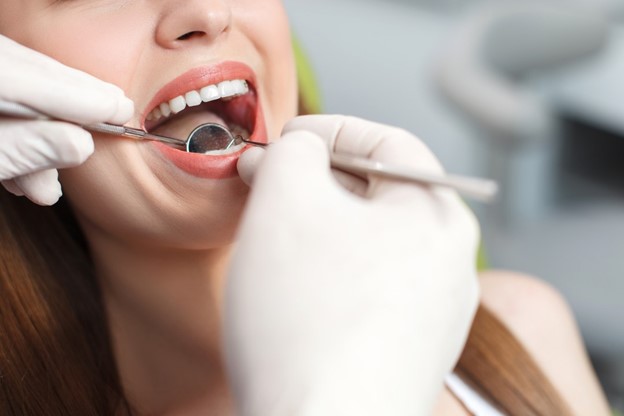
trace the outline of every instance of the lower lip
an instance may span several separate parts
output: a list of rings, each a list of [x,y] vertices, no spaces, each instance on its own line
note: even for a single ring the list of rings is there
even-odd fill
[[[235,153],[223,155],[206,155],[178,150],[165,144],[158,142],[151,142],[151,144],[169,161],[181,170],[195,177],[210,179],[225,179],[238,176],[237,163],[240,156],[250,146],[247,146]],[[254,131],[251,136],[250,140],[264,143],[268,142],[265,122],[259,101],[256,110]]]

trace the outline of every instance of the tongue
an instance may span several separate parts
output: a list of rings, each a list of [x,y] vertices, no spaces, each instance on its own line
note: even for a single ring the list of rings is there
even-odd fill
[[[151,131],[149,132],[153,133],[182,139],[186,139],[193,130],[199,125],[207,123],[213,123],[220,124],[227,127],[228,125],[222,118],[211,112],[201,111],[203,112],[184,112],[179,115],[174,116],[169,120]]]

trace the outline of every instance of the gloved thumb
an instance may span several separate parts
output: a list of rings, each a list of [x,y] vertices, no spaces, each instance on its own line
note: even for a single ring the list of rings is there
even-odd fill
[[[237,169],[240,177],[248,186],[252,186],[254,176],[265,155],[265,150],[260,147],[251,147],[241,155],[237,163]]]

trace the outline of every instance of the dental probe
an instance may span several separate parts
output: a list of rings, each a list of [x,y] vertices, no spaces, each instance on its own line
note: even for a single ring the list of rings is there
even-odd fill
[[[330,157],[331,167],[350,173],[375,175],[391,179],[447,187],[451,188],[468,197],[484,202],[491,202],[498,192],[498,185],[491,180],[453,175],[437,175],[418,171],[410,168],[393,165],[346,155],[331,153]],[[144,130],[106,123],[98,123],[80,126],[90,131],[142,140],[159,141],[186,149],[187,152],[204,154],[208,151],[225,150],[242,142],[252,145],[265,147],[270,144],[252,141],[239,136],[234,136],[226,127],[213,123],[203,124],[194,129],[185,140],[148,133]],[[0,115],[29,119],[50,120],[57,120],[22,104],[0,100]]]
[[[411,168],[384,163],[355,156],[338,154],[331,152],[330,157],[331,167],[348,173],[361,174],[369,174],[396,180],[414,182],[423,184],[447,187],[454,189],[463,195],[484,202],[489,202],[493,200],[498,192],[498,184],[492,180],[445,174],[447,175],[432,174]],[[235,136],[226,128],[220,125],[205,124],[198,127],[191,133],[190,140],[192,136],[201,134],[203,128],[209,128],[211,137],[218,137],[219,133],[224,136],[218,138],[222,142],[229,138],[229,143],[223,149],[227,149],[242,142],[255,146],[266,147],[271,143],[262,143],[249,140],[239,136]],[[218,132],[220,128],[222,132]]]

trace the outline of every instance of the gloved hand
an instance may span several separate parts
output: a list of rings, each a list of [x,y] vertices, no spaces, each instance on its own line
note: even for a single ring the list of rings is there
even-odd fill
[[[49,57],[21,45],[0,35],[0,54],[2,61],[0,68],[0,99],[24,104],[56,118],[61,118],[81,124],[104,122],[123,124],[132,117],[134,110],[133,102],[125,97],[121,89],[75,69],[65,66]],[[34,202],[43,205],[53,205],[62,194],[56,169],[82,164],[92,154],[94,147],[90,133],[75,125],[54,121],[39,121],[12,119],[0,116],[0,180],[5,188],[16,195],[25,195]]]
[[[329,168],[328,149],[394,164],[400,164],[439,173],[442,168],[422,143],[405,131],[343,116],[308,116],[295,119],[287,125],[283,139],[265,151],[250,149],[239,159],[239,171],[246,182],[253,178],[253,187],[239,232],[239,241],[230,265],[224,305],[225,346],[227,366],[240,414],[245,416],[318,415],[376,415],[429,415],[443,385],[443,378],[451,371],[463,347],[479,299],[475,262],[479,231],[475,219],[454,191],[386,180],[340,175],[338,184]]]

